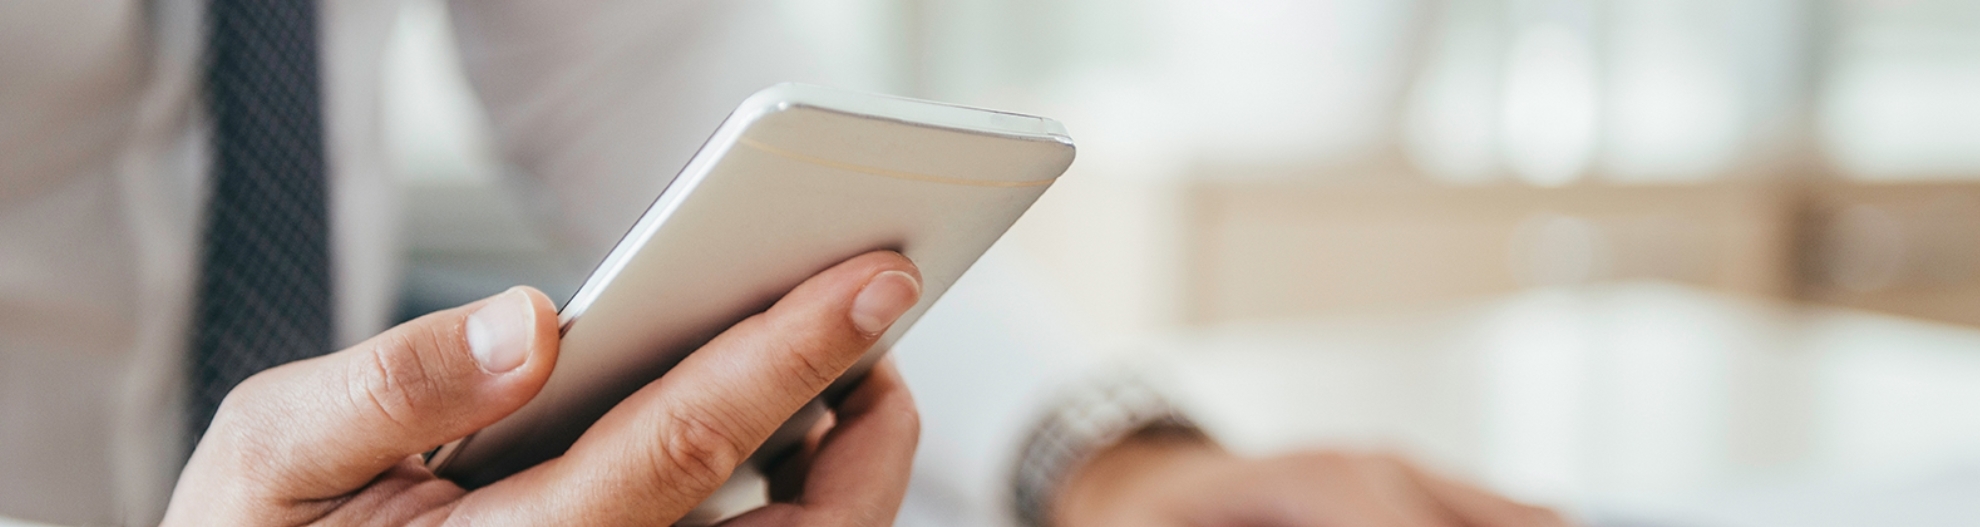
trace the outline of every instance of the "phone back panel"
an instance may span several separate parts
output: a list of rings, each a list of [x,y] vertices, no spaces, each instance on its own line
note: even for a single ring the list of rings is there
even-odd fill
[[[482,486],[561,454],[598,418],[731,325],[762,311],[810,276],[854,256],[879,249],[897,250],[916,263],[923,276],[924,295],[827,394],[828,398],[856,381],[1022,214],[1074,160],[1074,146],[1057,123],[1045,119],[787,83],[756,94],[732,115],[647,211],[559,314],[563,332],[557,367],[542,392],[514,414],[464,440],[445,446],[428,463],[442,475],[470,487]],[[774,453],[796,442],[823,409],[815,402],[758,449]]]

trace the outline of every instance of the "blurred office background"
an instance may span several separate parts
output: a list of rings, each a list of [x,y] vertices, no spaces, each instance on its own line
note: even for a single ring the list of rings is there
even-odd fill
[[[996,249],[1025,262],[1095,353],[1166,364],[1207,422],[1238,450],[1262,452],[1309,444],[1395,449],[1512,494],[1615,525],[1971,525],[1980,517],[1980,347],[1980,83],[1980,3],[1972,0],[784,0],[764,3],[762,18],[803,42],[824,81],[849,87],[1048,115],[1064,121],[1080,143],[1080,161]],[[522,283],[568,293],[596,261],[529,219],[535,193],[494,155],[437,0],[409,0],[387,56],[385,136],[408,195],[406,312],[418,313]]]

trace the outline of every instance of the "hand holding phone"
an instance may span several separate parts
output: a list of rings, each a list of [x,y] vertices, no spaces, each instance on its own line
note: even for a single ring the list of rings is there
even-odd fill
[[[687,520],[759,442],[857,360],[879,336],[870,329],[916,304],[913,265],[898,254],[883,251],[862,255],[811,277],[769,309],[728,330],[596,424],[564,455],[490,485],[467,491],[417,465],[419,452],[501,420],[536,395],[553,371],[560,348],[551,300],[527,286],[410,321],[349,349],[267,370],[248,379],[229,395],[181,476],[164,523],[167,527],[307,523],[343,525],[655,525]],[[882,362],[834,410],[837,421],[808,457],[806,483],[791,500],[747,512],[759,524],[815,524],[854,515],[885,523],[882,513],[897,510],[907,485],[916,437],[914,405],[898,375]]]

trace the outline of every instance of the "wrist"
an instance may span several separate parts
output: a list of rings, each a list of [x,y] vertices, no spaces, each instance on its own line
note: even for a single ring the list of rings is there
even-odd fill
[[[1135,523],[1124,515],[1151,512],[1151,508],[1161,506],[1172,493],[1169,488],[1180,482],[1186,482],[1229,459],[1231,455],[1194,428],[1152,427],[1137,432],[1102,450],[1068,476],[1055,500],[1053,524],[1061,526],[1114,525]]]

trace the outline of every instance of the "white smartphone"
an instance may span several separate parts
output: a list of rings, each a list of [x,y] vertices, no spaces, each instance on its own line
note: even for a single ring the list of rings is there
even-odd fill
[[[848,389],[1028,208],[1073,163],[1075,147],[1061,124],[1044,118],[799,84],[782,84],[752,95],[720,126],[560,311],[562,337],[558,364],[543,390],[520,410],[493,425],[433,452],[427,464],[439,474],[471,488],[487,484],[562,454],[592,424],[623,399],[654,380],[727,327],[765,309],[810,276],[854,256],[879,249],[898,250],[920,267],[925,294],[824,397],[828,399]],[[816,400],[757,450],[773,454],[796,444],[825,407]]]

